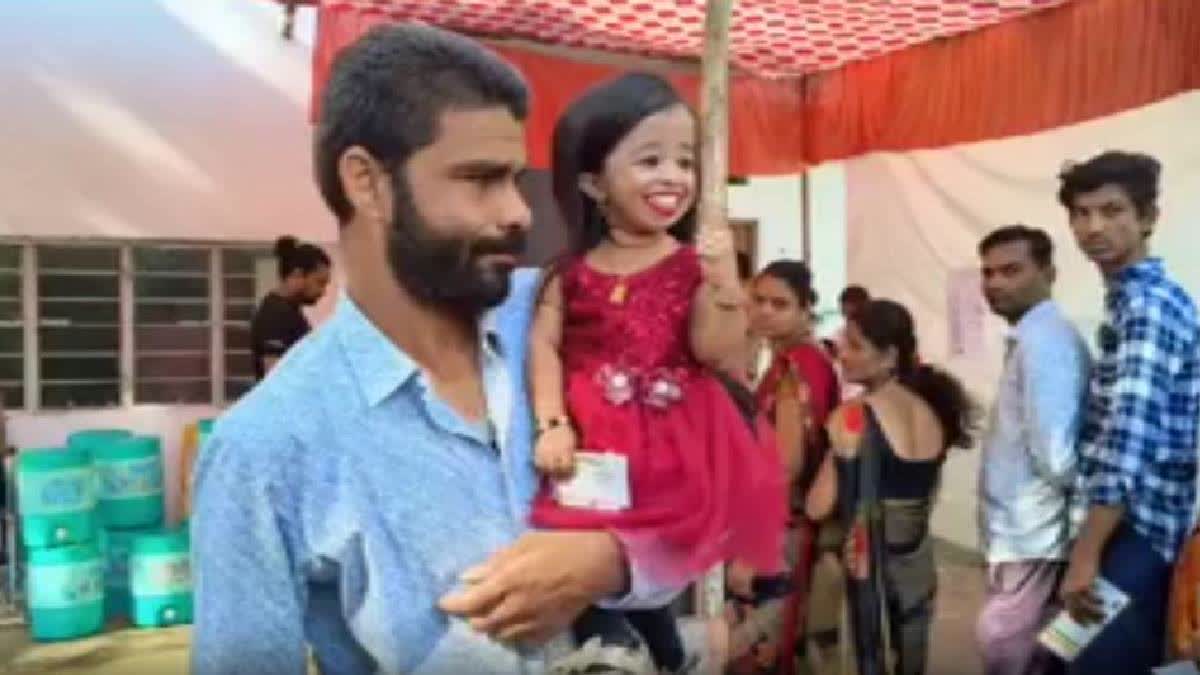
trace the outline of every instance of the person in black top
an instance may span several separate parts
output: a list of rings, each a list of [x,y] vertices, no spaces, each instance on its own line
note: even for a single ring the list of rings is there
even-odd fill
[[[331,263],[326,253],[314,245],[300,242],[294,237],[280,237],[275,246],[280,282],[278,286],[264,297],[251,321],[251,346],[256,376],[260,381],[287,351],[312,329],[302,311],[302,307],[315,304],[323,295],[330,281]]]

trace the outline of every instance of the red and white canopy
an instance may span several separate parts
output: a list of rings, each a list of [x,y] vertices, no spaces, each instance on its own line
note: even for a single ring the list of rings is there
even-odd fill
[[[731,33],[731,63],[739,70],[764,78],[796,77],[870,58],[935,39],[953,36],[1067,2],[1069,0],[740,0],[734,6]],[[705,4],[703,0],[419,0],[334,0],[323,3],[327,8],[347,7],[397,20],[419,21],[478,36],[524,39],[545,44],[643,56],[660,59],[696,59],[701,51]]]
[[[812,163],[884,150],[911,150],[1029,133],[1115,113],[1200,86],[1200,0],[737,0],[732,28],[731,169],[740,174],[792,173]],[[588,87],[628,68],[659,68],[689,98],[696,94],[705,0],[291,0],[298,4],[319,4],[318,38],[314,55],[314,109],[338,51],[378,23],[416,20],[489,40],[491,47],[523,72],[533,92],[533,108],[526,124],[531,164],[545,167],[554,123],[570,101]]]

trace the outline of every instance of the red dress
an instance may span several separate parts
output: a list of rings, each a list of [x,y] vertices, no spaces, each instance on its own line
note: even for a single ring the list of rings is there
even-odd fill
[[[561,277],[564,311],[561,347],[567,408],[578,435],[580,450],[620,453],[628,458],[631,508],[616,513],[559,506],[547,481],[535,499],[531,516],[534,527],[553,529],[611,530],[619,535],[631,559],[655,582],[673,585],[689,583],[715,564],[738,558],[763,571],[777,571],[782,563],[782,545],[787,516],[785,478],[779,454],[768,433],[756,437],[720,382],[697,362],[690,349],[689,332],[692,299],[701,282],[701,269],[693,248],[683,247],[644,272],[622,277],[600,273],[580,259],[566,265]]]

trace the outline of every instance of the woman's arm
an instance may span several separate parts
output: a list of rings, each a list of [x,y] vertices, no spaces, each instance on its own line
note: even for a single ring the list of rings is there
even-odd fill
[[[824,458],[806,498],[805,510],[809,520],[820,521],[830,516],[834,510],[837,498],[837,490],[836,471],[833,452],[828,452]]]
[[[832,446],[826,454],[806,498],[805,510],[808,517],[815,521],[823,520],[832,514],[837,504],[838,492],[836,467],[834,463],[838,449],[852,446],[855,441],[847,431],[844,422],[845,405],[832,413],[826,426]],[[858,405],[856,402],[847,405]]]
[[[693,355],[702,363],[714,369],[721,369],[722,365],[744,357],[748,328],[748,316],[746,310],[746,295],[737,273],[736,256],[732,232],[727,222],[700,223],[696,239],[696,248],[699,258],[703,281],[694,296],[691,313],[690,338]]]
[[[782,458],[787,471],[789,485],[793,484],[800,474],[805,464],[807,441],[809,437],[807,420],[810,413],[807,398],[807,386],[799,380],[796,373],[788,369],[781,377],[776,397],[774,415],[776,434]]]
[[[556,275],[548,280],[536,308],[530,333],[529,384],[538,438],[535,447],[535,465],[542,471],[553,476],[568,477],[573,470],[576,438],[567,413],[565,402],[563,369],[559,350],[561,343],[563,315],[563,301],[560,277]]]

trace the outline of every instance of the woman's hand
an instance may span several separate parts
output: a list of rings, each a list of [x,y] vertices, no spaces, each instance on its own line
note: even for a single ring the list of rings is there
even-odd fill
[[[870,574],[869,541],[867,528],[861,523],[856,522],[849,532],[843,547],[843,559],[848,574],[853,580],[864,581],[868,579]]]
[[[555,480],[563,480],[568,479],[573,475],[575,467],[575,453],[577,449],[578,440],[576,434],[570,425],[564,424],[549,429],[540,434],[536,442],[534,454],[536,468],[545,475]]]

